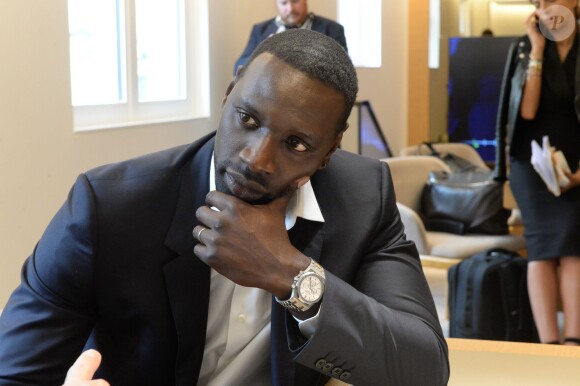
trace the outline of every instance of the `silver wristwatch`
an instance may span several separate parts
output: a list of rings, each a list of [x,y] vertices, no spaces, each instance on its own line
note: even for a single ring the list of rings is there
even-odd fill
[[[295,276],[292,285],[292,291],[289,299],[285,300],[281,300],[276,297],[276,301],[287,309],[297,311],[305,311],[321,300],[324,293],[325,283],[325,277],[324,268],[318,264],[315,260],[311,259],[308,267]]]

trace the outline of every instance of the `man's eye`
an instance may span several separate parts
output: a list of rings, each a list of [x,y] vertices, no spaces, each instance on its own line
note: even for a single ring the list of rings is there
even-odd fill
[[[258,124],[254,118],[253,118],[248,114],[243,112],[239,112],[238,115],[239,115],[239,119],[243,122],[245,126],[253,128],[257,128],[258,126]]]
[[[286,139],[286,142],[291,149],[298,152],[304,152],[308,150],[307,146],[298,138],[294,137],[293,137]]]

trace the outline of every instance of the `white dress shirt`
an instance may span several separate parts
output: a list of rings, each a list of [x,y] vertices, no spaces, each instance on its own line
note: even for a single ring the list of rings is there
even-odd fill
[[[269,292],[258,288],[244,287],[236,284],[211,268],[210,298],[205,346],[198,385],[220,386],[225,385],[231,386],[240,385],[266,386],[271,384],[270,353],[270,320],[272,296]],[[286,213],[286,229],[290,229],[294,226],[297,217],[319,222],[325,222],[309,180],[304,186],[299,189],[290,200]],[[318,316],[299,322],[299,327],[304,337],[311,337],[315,330]],[[215,189],[215,174],[214,161],[212,156],[210,171],[210,191]]]

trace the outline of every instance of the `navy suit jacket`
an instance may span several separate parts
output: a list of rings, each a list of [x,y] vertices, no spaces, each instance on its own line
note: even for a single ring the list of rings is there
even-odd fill
[[[250,56],[256,47],[265,39],[276,32],[278,28],[275,22],[275,17],[266,21],[254,25],[247,45],[241,56],[236,62],[234,68],[234,76],[239,65],[245,65]],[[336,22],[320,16],[314,15],[312,26],[312,30],[322,33],[334,39],[347,51],[347,45],[343,26]]]
[[[79,176],[62,208],[58,211],[23,268],[21,285],[13,292],[0,318],[0,386],[62,385],[67,369],[85,347],[94,347],[104,355],[98,374],[113,385],[194,385],[197,381],[204,352],[209,296],[210,268],[195,256],[192,230],[196,225],[195,210],[203,204],[209,187],[208,177],[214,140],[212,133],[190,145],[178,147],[120,163],[100,167]],[[316,173],[311,179],[325,222],[315,223],[300,219],[290,233],[291,242],[304,253],[319,261],[327,273],[327,282],[316,333],[308,340],[304,340],[292,315],[276,302],[272,302],[271,327],[272,385],[323,385],[334,368],[352,374],[346,382],[358,385],[446,385],[449,374],[447,347],[414,244],[405,239],[387,164],[338,150],[327,168]],[[320,368],[321,358],[335,367]]]

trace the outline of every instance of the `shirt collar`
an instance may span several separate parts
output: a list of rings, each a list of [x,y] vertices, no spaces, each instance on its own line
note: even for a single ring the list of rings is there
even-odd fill
[[[295,225],[297,217],[316,222],[325,222],[317,201],[311,182],[309,181],[300,188],[296,190],[289,202],[286,212],[285,222],[287,231]],[[210,165],[210,176],[209,174],[210,191],[216,190],[215,179],[214,155],[212,153],[212,157]]]
[[[312,29],[312,25],[314,16],[314,12],[310,12],[303,23],[302,24],[290,27],[284,24],[281,17],[278,15],[275,19],[275,23],[278,28],[277,29],[276,33],[279,33],[284,31],[288,29],[297,28],[308,29]]]

